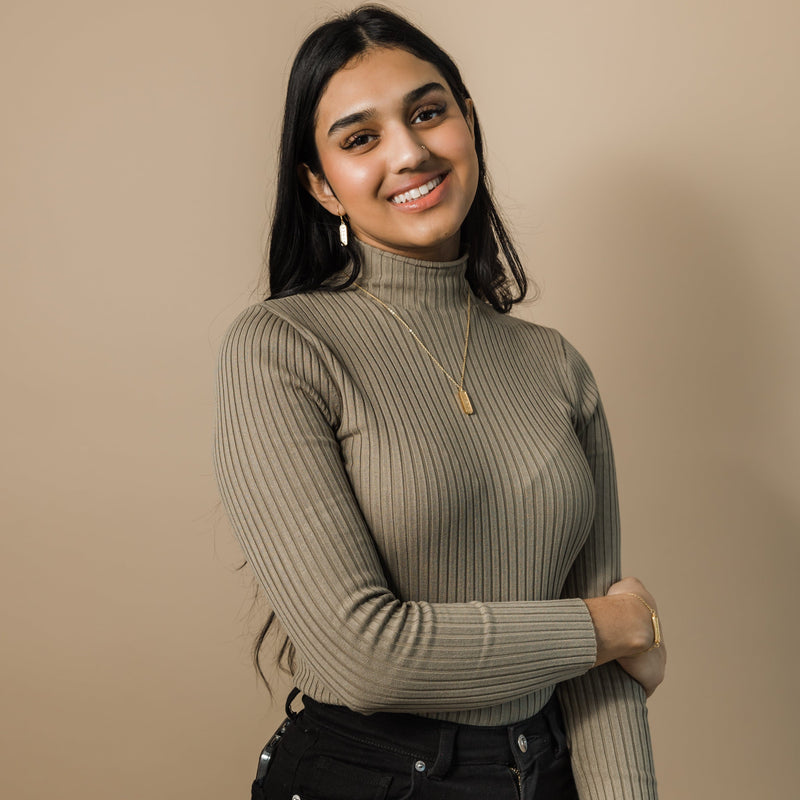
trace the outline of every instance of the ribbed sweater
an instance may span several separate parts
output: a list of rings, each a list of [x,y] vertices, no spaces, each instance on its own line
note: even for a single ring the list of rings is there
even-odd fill
[[[652,800],[656,793],[643,689],[615,664],[592,669],[596,656],[595,632],[584,598],[602,595],[620,575],[619,527],[615,473],[607,423],[592,374],[580,354],[555,331],[499,312],[473,297],[465,382],[475,414],[463,414],[450,381],[388,310],[354,286],[342,291],[322,290],[264,301],[245,310],[226,332],[220,355],[215,464],[223,502],[248,560],[297,652],[296,685],[311,698],[366,713],[381,711],[413,713],[472,725],[507,725],[535,714],[557,689],[565,715],[575,775],[582,800]],[[465,279],[466,257],[447,263],[418,261],[364,246],[366,264],[357,282],[397,311],[452,376],[460,375],[469,287]]]

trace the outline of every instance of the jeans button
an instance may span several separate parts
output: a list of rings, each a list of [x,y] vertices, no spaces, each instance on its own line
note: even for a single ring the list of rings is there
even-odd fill
[[[518,736],[517,743],[519,748],[522,753],[526,753],[528,748],[528,743],[526,737],[521,734]]]
[[[426,764],[423,760],[419,760],[415,762],[414,767],[416,771],[420,772],[424,772],[426,769]]]

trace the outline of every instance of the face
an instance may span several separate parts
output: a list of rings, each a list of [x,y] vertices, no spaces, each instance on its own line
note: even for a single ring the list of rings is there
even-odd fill
[[[433,65],[399,49],[380,48],[369,51],[334,74],[319,103],[314,136],[323,173],[318,176],[305,166],[303,176],[310,192],[332,214],[347,215],[351,233],[364,242],[388,251],[426,260],[453,260],[459,255],[460,229],[475,195],[480,171],[475,149],[471,100],[465,118],[444,78]]]

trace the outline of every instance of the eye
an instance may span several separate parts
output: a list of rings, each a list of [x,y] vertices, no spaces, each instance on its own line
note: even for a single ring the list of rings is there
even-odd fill
[[[441,115],[446,111],[446,106],[441,104],[437,104],[426,106],[418,110],[412,120],[412,123],[422,123],[429,122]]]
[[[341,145],[342,149],[356,149],[364,147],[372,142],[376,138],[375,135],[363,132],[359,132],[351,135]]]

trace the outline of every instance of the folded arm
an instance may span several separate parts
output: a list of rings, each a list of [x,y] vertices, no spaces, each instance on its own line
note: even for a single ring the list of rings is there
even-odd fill
[[[563,596],[590,598],[588,604],[598,622],[598,666],[584,674],[561,684],[558,689],[567,727],[575,776],[581,800],[656,800],[657,794],[644,689],[612,659],[632,656],[652,644],[652,631],[648,630],[649,616],[635,598],[619,596],[605,598],[606,592],[620,578],[621,560],[616,478],[608,426],[591,372],[579,354],[565,341],[565,385],[575,409],[575,427],[594,478],[596,497],[596,511],[592,530],[568,577]]]

